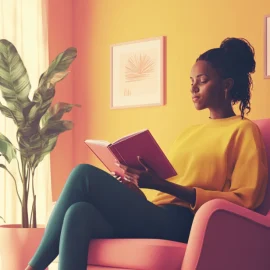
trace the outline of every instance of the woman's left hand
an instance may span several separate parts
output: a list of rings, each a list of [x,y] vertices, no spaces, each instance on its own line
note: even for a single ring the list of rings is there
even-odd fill
[[[138,158],[139,163],[143,166],[144,170],[138,170],[116,162],[116,165],[123,169],[124,171],[125,179],[134,183],[141,188],[145,188],[154,189],[158,187],[164,180],[159,177],[146,163],[142,158],[138,156],[137,158]]]

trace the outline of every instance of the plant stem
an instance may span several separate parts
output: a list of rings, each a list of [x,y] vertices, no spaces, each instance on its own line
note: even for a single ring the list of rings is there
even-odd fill
[[[33,201],[31,211],[29,222],[31,228],[32,226],[32,222],[33,224],[32,218],[33,214],[34,200],[34,195],[33,197]],[[29,179],[28,185],[31,181],[31,179]],[[28,192],[29,190],[29,184],[28,186]],[[32,176],[33,178],[33,173]],[[28,177],[30,178],[30,176]]]
[[[30,224],[29,222],[31,228],[32,226],[32,218],[33,212],[34,202],[33,200],[32,207],[30,217]]]
[[[15,178],[12,174],[7,168],[6,166],[2,164],[4,166],[2,168],[6,170],[10,175],[13,179],[14,180],[16,192],[21,205],[22,207],[22,201],[18,192],[18,190],[17,183]]]
[[[33,199],[32,207],[31,211],[30,222],[30,226],[31,228],[35,228],[37,227],[36,216],[36,194]]]
[[[23,184],[23,198],[22,203],[23,201],[22,208],[22,226],[23,228],[27,228],[29,227],[28,212],[28,199],[27,182],[28,178],[27,180],[26,168],[27,164],[23,158],[21,155],[22,166]]]
[[[16,156],[17,165],[20,176],[21,180],[22,183],[23,181],[21,171],[19,166],[19,162]]]
[[[28,165],[27,170],[27,174],[26,178],[27,184],[27,194],[29,194],[30,178],[29,180],[30,176],[30,169]]]
[[[29,222],[29,226],[32,227],[32,220],[33,210],[34,202],[33,200],[31,211]],[[29,183],[31,180],[32,179],[29,179]],[[34,198],[33,197],[33,199],[34,199]]]
[[[33,220],[32,227],[35,228],[37,227],[36,212],[36,198],[34,184],[34,178],[35,170],[32,170],[32,191],[33,201],[32,210],[31,217],[33,214]]]

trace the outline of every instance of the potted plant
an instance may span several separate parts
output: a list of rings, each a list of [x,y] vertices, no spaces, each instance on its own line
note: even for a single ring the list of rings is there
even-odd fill
[[[20,225],[4,225],[0,226],[0,255],[2,258],[3,269],[21,270],[25,267],[40,241],[45,228],[37,228],[36,210],[35,177],[35,171],[39,164],[47,154],[53,150],[56,144],[59,134],[73,128],[73,123],[70,121],[60,120],[65,113],[71,111],[72,108],[79,105],[60,102],[52,105],[52,101],[55,94],[55,84],[67,76],[69,66],[77,56],[77,52],[76,48],[70,48],[59,54],[44,73],[40,77],[37,88],[31,101],[29,97],[31,86],[27,72],[23,62],[14,45],[3,38],[0,42],[0,91],[6,103],[4,106],[0,101],[0,111],[4,116],[12,119],[17,128],[16,139],[18,139],[15,146],[7,137],[0,133],[0,169],[6,170],[14,182],[18,199],[21,205],[22,220]],[[12,173],[6,165],[1,162],[4,158],[9,164],[13,159],[17,162],[20,179],[15,179]],[[29,199],[32,195],[32,205],[29,205]],[[18,184],[22,185],[20,194],[18,188]],[[27,249],[23,249],[27,242]],[[11,261],[16,261],[10,266]],[[31,244],[32,240],[36,242]]]

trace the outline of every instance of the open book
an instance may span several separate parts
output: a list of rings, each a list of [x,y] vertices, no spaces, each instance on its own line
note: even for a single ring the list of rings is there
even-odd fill
[[[146,129],[126,136],[112,143],[106,141],[94,140],[85,140],[85,142],[92,151],[99,159],[105,166],[110,172],[114,172],[118,174],[123,177],[123,170],[114,164],[116,160],[123,164],[136,169],[144,170],[144,169],[137,160],[137,156],[140,156],[156,173],[160,178],[167,179],[173,176],[178,175],[175,170],[154,138],[151,134],[149,130]]]

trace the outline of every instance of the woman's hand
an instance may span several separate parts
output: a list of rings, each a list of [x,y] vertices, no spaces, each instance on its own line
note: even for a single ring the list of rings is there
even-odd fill
[[[144,193],[140,190],[138,186],[132,182],[122,178],[122,177],[118,175],[114,172],[112,172],[111,175],[115,178],[121,183],[128,187],[130,189],[144,197],[146,199],[147,199]]]
[[[138,156],[138,160],[144,169],[145,170],[140,170],[128,167],[128,166],[115,162],[117,163],[115,164],[124,170],[125,180],[135,183],[138,187],[143,188],[156,189],[161,183],[165,181],[165,180],[160,178],[146,163],[142,158]]]

